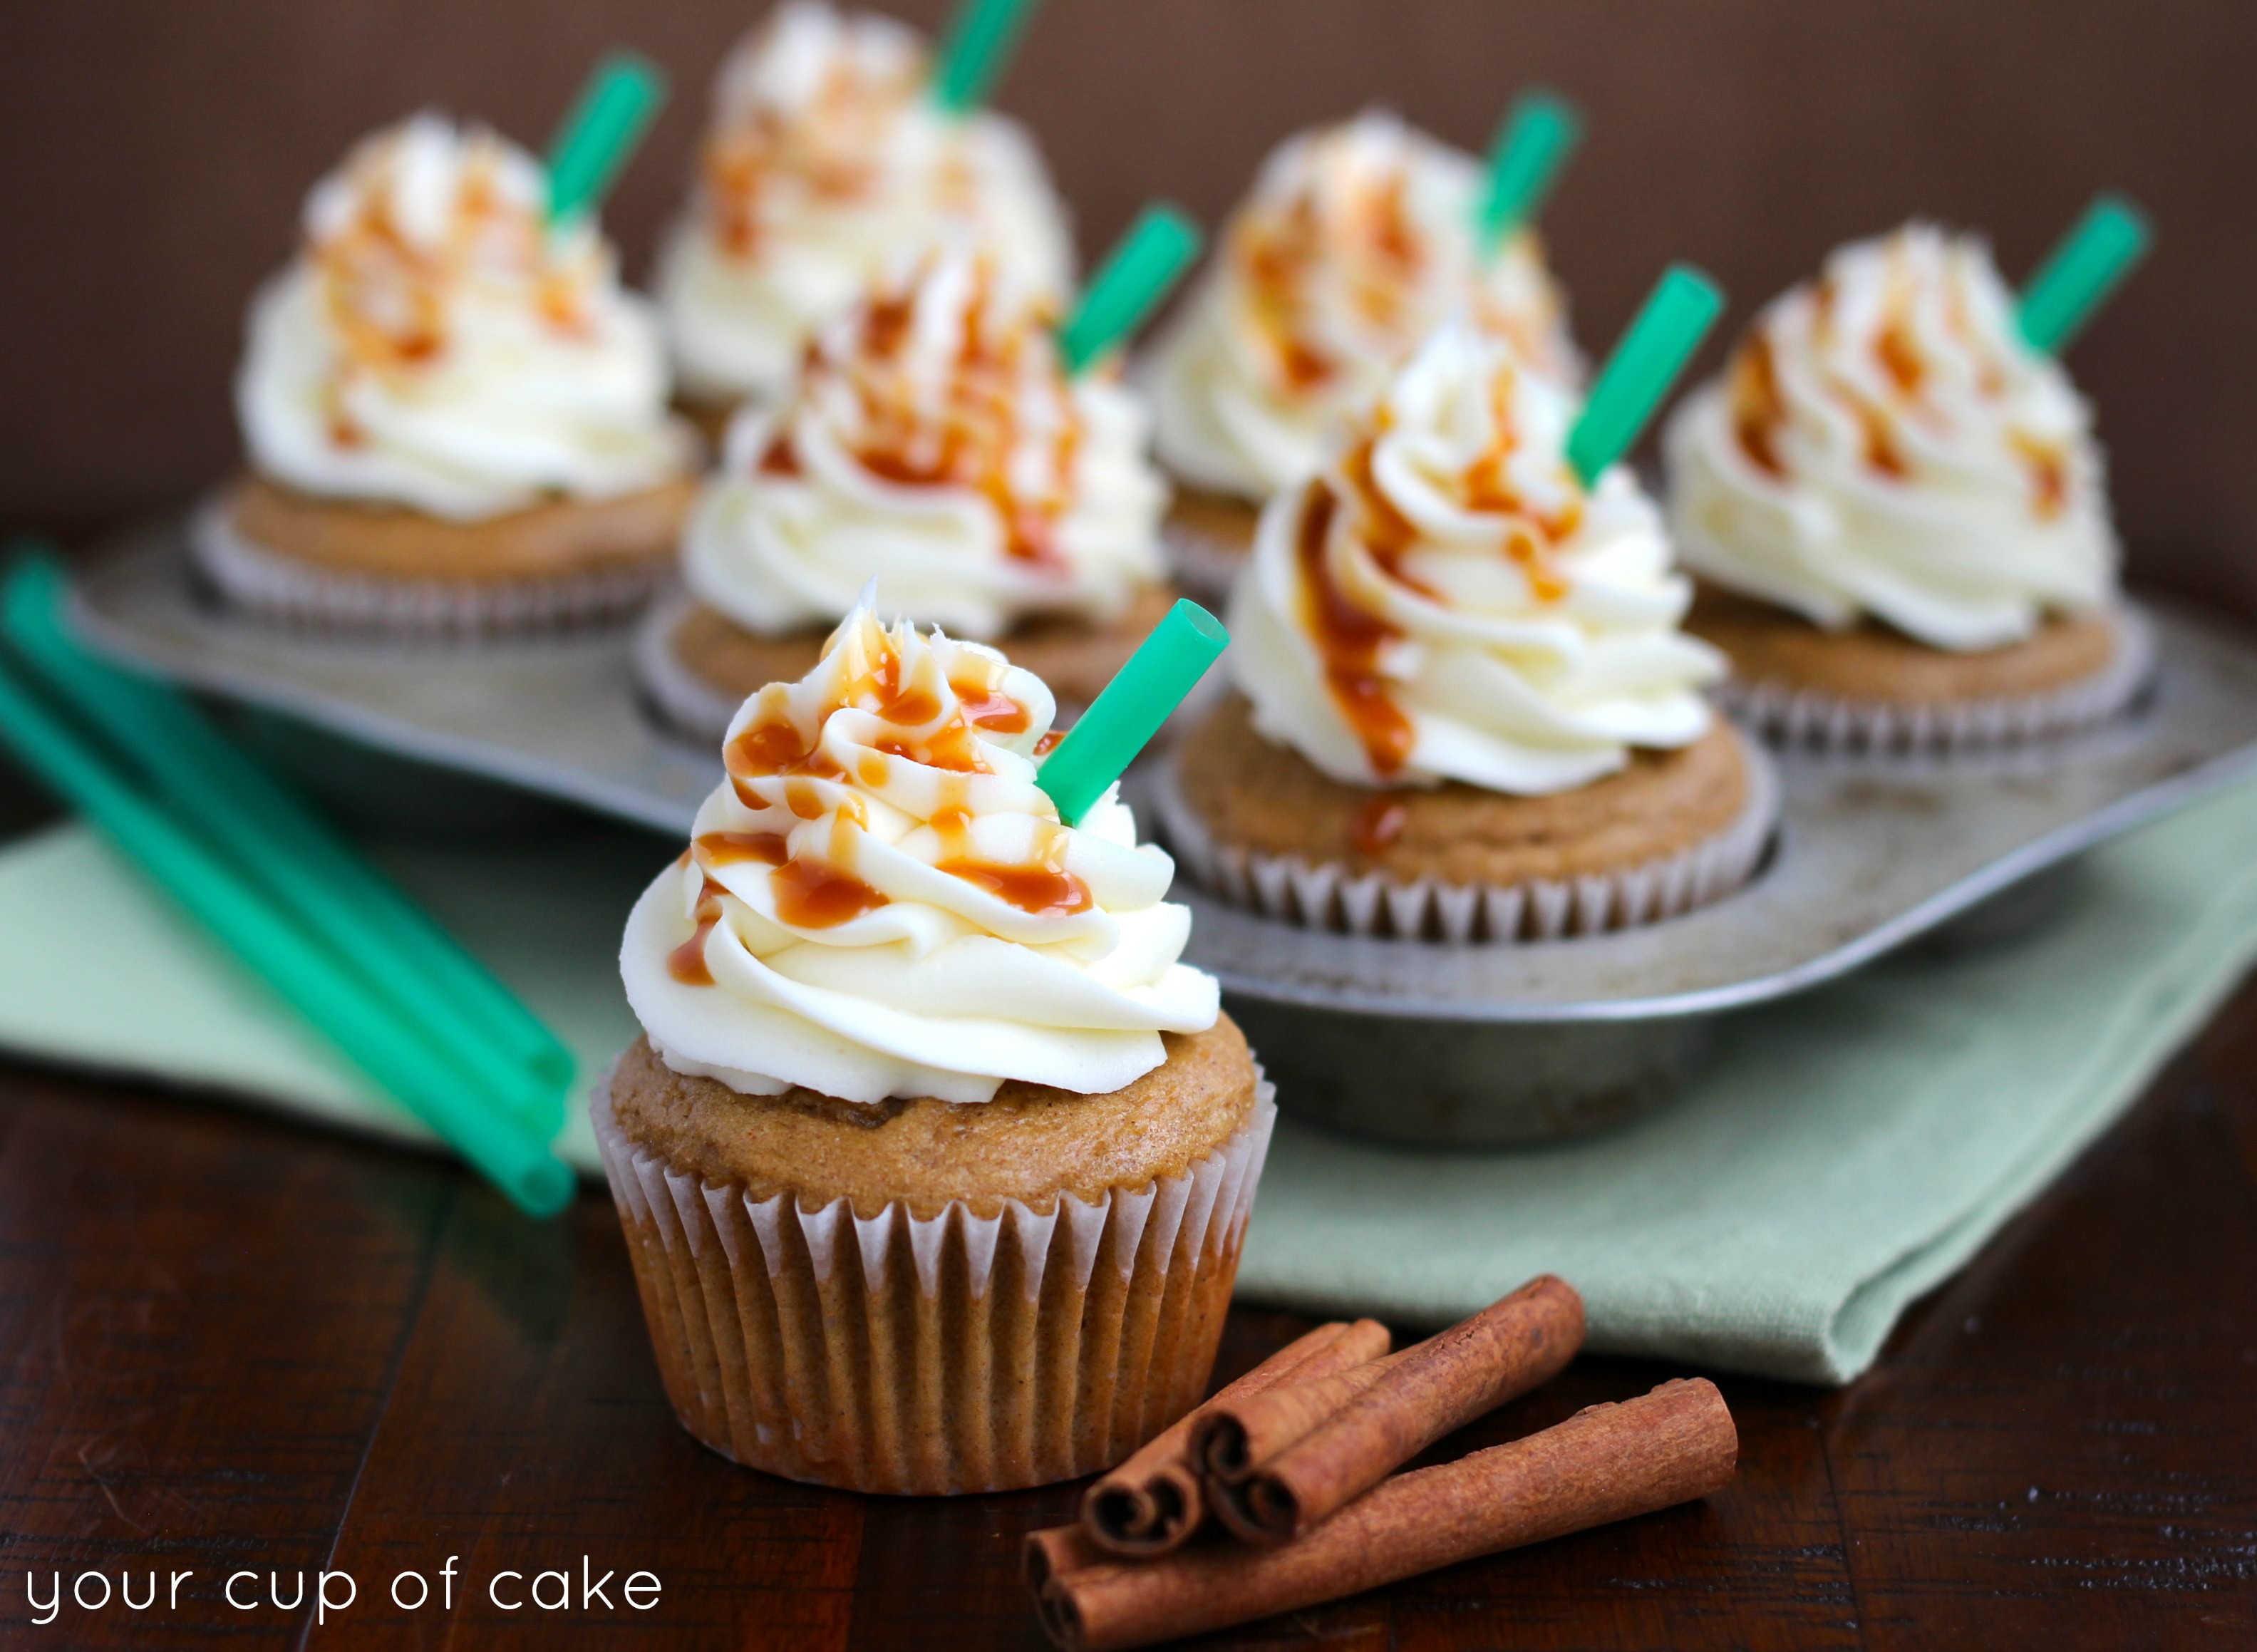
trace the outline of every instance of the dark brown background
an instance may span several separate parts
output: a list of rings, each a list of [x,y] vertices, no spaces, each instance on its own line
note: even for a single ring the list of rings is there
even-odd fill
[[[2158,253],[2074,355],[2074,370],[2099,406],[2136,575],[2218,594],[2257,614],[2257,119],[2252,119],[2257,8],[2234,0],[1924,0],[1891,4],[1805,0],[1051,0],[1001,96],[1036,129],[1078,214],[1085,248],[1103,245],[1143,198],[1167,195],[1213,223],[1283,132],[1380,100],[1465,146],[1480,148],[1512,90],[1532,79],[1556,85],[1585,105],[1591,135],[1546,221],[1585,343],[1603,346],[1666,259],[1691,258],[1724,280],[1737,320],[1841,241],[1922,213],[1989,230],[2009,275],[2022,275],[2099,187],[2126,188],[2160,226]],[[0,522],[79,532],[195,489],[231,456],[226,386],[244,302],[256,280],[287,256],[303,191],[357,136],[424,102],[476,115],[538,146],[600,50],[628,43],[663,62],[676,93],[611,214],[640,274],[657,225],[678,196],[717,54],[765,5],[738,0],[93,0],[11,7],[0,29],[0,347],[10,384],[0,414]],[[930,26],[945,0],[901,0],[896,9]]]

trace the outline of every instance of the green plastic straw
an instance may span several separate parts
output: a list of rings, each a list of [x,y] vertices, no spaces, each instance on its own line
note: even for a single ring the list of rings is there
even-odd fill
[[[1491,145],[1477,223],[1483,252],[1493,253],[1511,234],[1537,216],[1581,136],[1582,122],[1573,103],[1547,90],[1532,89],[1518,98]]]
[[[1076,307],[1059,330],[1060,348],[1069,373],[1078,374],[1126,339],[1160,301],[1199,253],[1202,237],[1196,224],[1179,210],[1164,202],[1148,206],[1093,274]]]
[[[120,749],[161,793],[171,812],[220,846],[235,846],[237,868],[276,903],[299,910],[315,932],[329,934],[344,967],[425,1031],[495,1102],[544,1141],[561,1128],[575,1064],[570,1052],[513,995],[283,788],[217,734],[187,700],[163,685],[116,669],[86,653],[68,634],[60,615],[64,575],[50,558],[29,556],[11,568],[0,592],[0,630],[68,705]]]
[[[1709,278],[1689,266],[1670,266],[1615,349],[1594,386],[1567,443],[1567,457],[1586,486],[1595,486],[1600,476],[1631,448],[1721,311],[1722,292]]]
[[[1007,64],[1035,8],[1037,0],[963,0],[952,18],[943,42],[933,81],[934,97],[944,111],[960,116],[985,103]]]
[[[2017,315],[2022,336],[2035,350],[2055,354],[2067,346],[2146,253],[2153,238],[2147,216],[2127,198],[2113,194],[2098,197],[2030,280],[2020,298]]]
[[[654,117],[666,94],[662,74],[646,60],[631,53],[616,53],[603,60],[551,144],[548,165],[550,220],[560,222],[595,209]]]
[[[1068,825],[1075,824],[1121,776],[1229,643],[1228,632],[1213,614],[1190,600],[1178,600],[1042,764],[1036,777]]]
[[[550,1216],[565,1207],[575,1191],[572,1172],[512,1119],[463,1096],[455,1075],[338,967],[327,948],[308,939],[163,812],[136,793],[0,663],[0,730],[24,761],[121,848],[129,862],[146,875],[370,1075],[449,1143],[530,1215]]]

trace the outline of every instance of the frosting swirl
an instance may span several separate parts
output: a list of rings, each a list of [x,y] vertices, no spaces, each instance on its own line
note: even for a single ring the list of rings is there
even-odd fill
[[[423,113],[364,142],[308,199],[302,254],[257,296],[235,393],[252,463],[262,474],[308,493],[404,506],[436,516],[469,521],[520,508],[551,494],[599,499],[642,490],[676,474],[688,460],[684,436],[666,417],[667,377],[657,328],[644,304],[619,287],[613,254],[591,223],[547,223],[545,176],[530,156],[496,135]]]
[[[994,260],[958,251],[929,256],[906,281],[878,293],[821,330],[788,402],[772,412],[740,411],[730,431],[722,466],[704,488],[684,538],[684,578],[700,599],[758,635],[833,624],[873,578],[898,611],[975,638],[994,638],[1028,615],[1066,613],[1104,621],[1164,575],[1158,534],[1167,487],[1147,457],[1144,411],[1118,379],[1098,372],[1066,378],[1044,310],[1015,290]]]
[[[1699,687],[1722,675],[1720,656],[1676,628],[1689,602],[1690,583],[1674,571],[1658,513],[1625,465],[1612,466],[1588,493],[1562,456],[1574,408],[1564,390],[1517,365],[1508,346],[1460,323],[1439,330],[1397,374],[1363,426],[1321,472],[1265,508],[1250,565],[1234,592],[1230,611],[1235,676],[1260,732],[1349,785],[1430,785],[1451,779],[1516,795],[1565,791],[1624,767],[1632,747],[1682,748],[1707,730],[1711,713]]]
[[[1508,339],[1538,369],[1570,381],[1581,372],[1537,238],[1525,230],[1484,257],[1474,225],[1482,172],[1475,160],[1379,112],[1367,112],[1350,123],[1292,137],[1265,162],[1251,194],[1226,226],[1220,253],[1156,349],[1150,369],[1160,457],[1185,481],[1212,491],[1259,501],[1315,471],[1338,426],[1369,408],[1404,358],[1444,320],[1461,314]]]
[[[1838,249],[1818,281],[1778,298],[1750,326],[1723,379],[1687,401],[1666,432],[1673,522],[1687,564],[1708,578],[1794,610],[1823,627],[1845,628],[1867,613],[1931,646],[1966,651],[2003,645],[2032,635],[2049,610],[2092,611],[2112,597],[2118,553],[2089,413],[2058,363],[2024,343],[2014,323],[2014,301],[1981,241],[1914,223],[1891,236]]]
[[[808,336],[902,259],[952,237],[974,238],[1007,264],[1018,281],[1046,298],[1062,296],[1070,287],[1073,260],[1066,216],[1030,139],[1018,124],[988,110],[951,117],[927,96],[928,62],[914,32],[881,16],[841,14],[812,0],[792,0],[734,48],[718,77],[714,116],[693,201],[662,249],[656,287],[683,389],[710,401],[772,398],[789,386]]]
[[[866,603],[839,625],[809,677],[766,687],[739,711],[723,750],[728,776],[698,811],[690,850],[652,883],[632,911],[623,944],[622,971],[629,1002],[668,1066],[755,1095],[801,1087],[859,1103],[927,1095],[954,1103],[982,1103],[1013,1079],[1093,1095],[1118,1089],[1164,1061],[1163,1032],[1199,1032],[1217,1019],[1218,983],[1178,961],[1189,931],[1189,910],[1164,901],[1174,867],[1159,848],[1137,845],[1131,812],[1112,793],[1070,828],[1034,780],[1055,708],[1044,683],[987,648],[878,622]]]

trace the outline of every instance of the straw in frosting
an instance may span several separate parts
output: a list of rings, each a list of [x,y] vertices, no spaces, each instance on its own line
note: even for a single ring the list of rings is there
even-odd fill
[[[1573,103],[1546,89],[1533,88],[1517,99],[1489,151],[1477,226],[1483,252],[1492,253],[1521,226],[1535,220],[1581,137],[1582,122]]]
[[[1008,61],[1038,0],[964,0],[952,20],[943,41],[933,78],[933,96],[942,110],[961,116],[986,103]]]
[[[1079,374],[1124,341],[1151,312],[1197,256],[1202,241],[1197,224],[1166,202],[1148,206],[1094,273],[1074,310],[1059,329],[1060,350],[1069,373]]]
[[[1721,311],[1722,292],[1708,276],[1689,266],[1676,263],[1665,273],[1601,371],[1567,443],[1567,457],[1587,488],[1632,446]]]
[[[614,53],[602,60],[551,144],[548,164],[550,220],[561,222],[596,209],[653,119],[666,94],[662,74],[646,60],[629,53]]]
[[[1180,599],[1042,764],[1036,777],[1067,825],[1075,825],[1118,779],[1228,644],[1228,633],[1215,617],[1195,603]]]
[[[2098,197],[2032,277],[2020,298],[2016,316],[2023,337],[2034,349],[2054,354],[2064,350],[2146,253],[2153,236],[2147,216],[2127,198],[2113,194]]]

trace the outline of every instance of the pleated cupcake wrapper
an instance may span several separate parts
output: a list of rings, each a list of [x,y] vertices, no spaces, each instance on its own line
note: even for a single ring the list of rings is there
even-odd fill
[[[2153,674],[2154,651],[2151,628],[2136,611],[2126,606],[2112,616],[2118,645],[2107,667],[2091,677],[2048,692],[1958,703],[1909,705],[1857,700],[1776,683],[1729,681],[1719,696],[1731,712],[1775,743],[1810,751],[1834,753],[1869,752],[1939,755],[1978,752],[2052,738],[2094,727],[2125,710]]]
[[[744,697],[733,697],[701,677],[677,657],[671,643],[676,633],[695,606],[695,599],[678,585],[673,585],[656,597],[638,623],[633,641],[632,664],[637,687],[661,724],[671,732],[705,745],[720,743]]]
[[[1164,528],[1164,547],[1171,577],[1178,586],[1193,598],[1212,606],[1225,601],[1236,578],[1251,559],[1249,551],[1236,549],[1198,530],[1171,522]]]
[[[696,605],[696,599],[677,585],[659,596],[637,627],[633,647],[633,667],[638,687],[661,724],[675,734],[703,745],[721,742],[745,697],[733,697],[693,671],[674,651],[672,638]],[[1220,672],[1210,671],[1172,713],[1156,740],[1162,742],[1185,733],[1211,709],[1224,687]],[[1068,700],[1058,704],[1056,722],[1065,728],[1087,708]]]
[[[757,1200],[740,1184],[712,1184],[627,1141],[614,1122],[607,1074],[591,1099],[596,1135],[623,1223],[664,1383],[680,1421],[700,1441],[739,1463],[786,1477],[866,1492],[951,1494],[1029,1486],[1088,1474],[1110,1465],[1199,1401],[1211,1369],[1276,1112],[1271,1086],[1260,1082],[1255,1118],[1188,1172],[1088,1202],[1062,1193],[1047,1214],[1014,1198],[983,1217],[960,1200],[926,1217],[895,1202],[866,1218],[840,1199],[810,1211],[788,1193]]]
[[[189,545],[195,566],[228,603],[263,617],[307,628],[421,637],[452,637],[555,631],[605,622],[629,613],[645,603],[668,571],[663,564],[547,576],[459,581],[343,573],[318,567],[258,546],[235,530],[220,500],[201,505],[191,521]]]
[[[1500,942],[1552,940],[1634,927],[1678,916],[1729,894],[1745,884],[1762,856],[1779,812],[1778,778],[1767,757],[1751,741],[1742,741],[1748,792],[1738,815],[1718,833],[1674,853],[1616,871],[1500,884],[1454,883],[1431,876],[1408,880],[1220,843],[1182,797],[1173,762],[1163,764],[1150,790],[1167,843],[1200,883],[1229,902],[1285,922],[1365,937]]]

